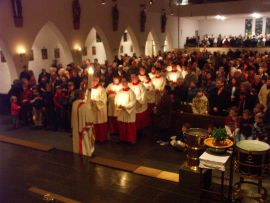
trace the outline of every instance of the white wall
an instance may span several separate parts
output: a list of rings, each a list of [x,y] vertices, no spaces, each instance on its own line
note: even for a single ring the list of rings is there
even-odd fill
[[[208,20],[203,20],[199,21],[199,35],[201,36],[207,34],[214,34],[212,35],[217,36],[220,34],[223,36],[234,35],[232,36],[244,35],[245,33],[245,18],[236,18],[232,19],[227,19],[223,21],[214,19]]]
[[[122,55],[128,54],[126,55],[131,56],[132,56],[134,52],[134,46],[130,35],[128,31],[126,29],[125,32],[127,32],[127,39],[126,43],[124,40],[124,36],[123,38],[124,34],[122,37],[119,48],[119,56]],[[120,47],[123,46],[123,53],[120,53]],[[131,45],[133,48],[133,52],[131,52]]]
[[[199,24],[197,20],[189,19],[185,18],[181,18],[180,21],[180,48],[183,48],[185,44],[186,40],[187,37],[194,36],[196,30],[199,30]]]
[[[55,47],[60,49],[60,57],[61,58],[57,59],[58,63],[62,63],[63,65],[64,66],[73,61],[69,58],[69,57],[67,52],[70,51],[65,49],[63,44],[61,43],[59,38],[56,33],[52,30],[50,26],[45,25],[41,30],[37,36],[32,47],[32,48],[34,55],[34,59],[33,61],[29,61],[29,65],[28,65],[30,70],[33,70],[36,77],[37,78],[42,68],[48,69],[52,64],[54,59],[55,59],[54,51]],[[44,60],[42,58],[41,49],[46,48],[48,55],[48,59]]]
[[[86,44],[85,44],[87,48],[87,56],[83,56],[83,59],[90,59],[92,63],[96,58],[97,58],[100,64],[104,64],[105,60],[107,59],[105,50],[103,42],[96,42],[96,33],[97,33],[96,29],[93,28],[90,32],[87,38]],[[96,47],[96,55],[93,55],[92,48],[92,47]],[[102,41],[103,40],[101,36],[100,35]]]
[[[8,62],[3,63],[0,58],[0,93],[6,93],[8,92],[10,88],[12,83],[11,80],[10,72],[9,67],[7,63]],[[1,51],[1,47],[0,49]]]
[[[156,55],[156,43],[151,32],[150,32],[147,38],[145,46],[145,55],[148,56]]]

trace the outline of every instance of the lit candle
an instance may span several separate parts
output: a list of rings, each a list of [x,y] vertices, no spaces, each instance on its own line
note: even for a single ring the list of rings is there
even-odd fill
[[[177,73],[172,73],[170,79],[172,82],[176,82],[178,77],[177,78]]]
[[[93,79],[94,71],[93,67],[90,66],[88,69],[88,89],[91,89],[92,87],[92,83]]]
[[[116,101],[116,105],[119,107],[120,106],[126,107],[128,103],[128,94],[126,92],[122,92],[122,94],[121,92],[118,98]]]

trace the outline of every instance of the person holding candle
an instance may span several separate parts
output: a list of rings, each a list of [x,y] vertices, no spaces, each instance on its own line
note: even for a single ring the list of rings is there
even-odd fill
[[[123,87],[120,91],[116,93],[115,100],[115,104],[118,112],[117,113],[117,119],[119,131],[120,141],[125,141],[134,144],[136,143],[137,136],[136,131],[136,96],[134,92],[129,88],[127,78],[123,77],[121,81],[122,87]]]
[[[176,64],[172,64],[171,69],[172,70],[167,72],[167,76],[166,76],[168,81],[171,83],[171,86],[175,86],[173,85],[176,84],[177,80],[181,77],[182,77],[182,76],[181,72],[177,70],[177,68]]]
[[[85,95],[83,90],[75,90],[75,100],[72,105],[72,109],[71,124],[72,130],[73,148],[73,152],[78,154],[87,156],[91,156],[94,151],[94,147],[95,137],[93,133],[93,128],[94,118],[91,116],[93,115],[92,111],[91,106],[87,104],[88,103],[84,101]]]
[[[107,86],[106,90],[108,99],[108,129],[109,133],[116,133],[118,132],[117,123],[117,110],[115,104],[115,97],[117,93],[118,92],[122,89],[122,85],[121,85],[119,76],[118,75],[114,75],[113,78],[113,82]]]
[[[148,115],[149,117],[147,110],[147,105],[146,90],[144,86],[139,80],[138,76],[134,73],[132,73],[131,76],[131,83],[129,83],[129,87],[132,89],[136,96],[136,126],[137,130],[140,130],[144,128],[149,124],[149,120]]]
[[[103,142],[107,140],[107,98],[106,91],[104,87],[100,85],[100,77],[98,76],[94,76],[93,79],[92,87],[91,92],[90,101],[95,119],[95,123],[94,128],[95,126],[95,131],[96,141],[101,142]]]
[[[166,84],[166,78],[161,75],[161,69],[159,68],[157,68],[155,74],[155,76],[151,79],[152,81],[152,83],[154,87],[156,93],[155,96],[156,99],[155,103],[158,104],[163,94],[164,89]],[[149,77],[151,78],[151,76]]]

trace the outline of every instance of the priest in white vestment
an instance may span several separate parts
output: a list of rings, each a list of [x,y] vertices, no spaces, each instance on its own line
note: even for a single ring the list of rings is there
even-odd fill
[[[108,102],[108,129],[109,133],[115,134],[113,133],[118,133],[117,114],[117,110],[115,104],[115,97],[118,92],[122,89],[122,85],[121,85],[119,76],[118,75],[114,75],[113,78],[113,82],[107,86],[106,90],[107,94]]]
[[[95,137],[93,131],[93,121],[92,112],[91,108],[89,104],[85,102],[84,98],[85,98],[84,92],[81,90],[76,90],[75,95],[76,99],[73,103],[72,107],[71,124],[72,129],[73,147],[73,152],[78,154],[87,156],[91,156],[94,151],[94,147]]]
[[[145,128],[149,123],[149,121],[147,109],[148,106],[146,96],[146,90],[143,84],[143,83],[140,82],[138,76],[134,73],[132,73],[131,76],[131,83],[129,83],[129,87],[132,89],[136,96],[136,128],[139,130]]]
[[[105,88],[101,85],[100,84],[100,79],[98,76],[94,76],[93,83],[91,91],[90,101],[93,113],[95,118],[95,122],[94,124],[96,140],[98,142],[103,142],[107,140],[108,139],[107,122],[107,96]]]
[[[117,93],[115,99],[115,104],[118,111],[117,116],[117,117],[119,132],[120,141],[124,141],[132,143],[136,143],[137,136],[136,131],[136,96],[134,92],[129,88],[127,79],[124,76],[121,81],[122,87],[124,88],[118,92]]]

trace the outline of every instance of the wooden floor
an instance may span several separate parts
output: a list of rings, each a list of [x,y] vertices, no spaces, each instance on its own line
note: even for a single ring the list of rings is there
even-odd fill
[[[110,202],[175,202],[220,202],[209,196],[202,198],[197,197],[194,192],[180,187],[177,181],[171,181],[179,178],[176,175],[181,165],[185,160],[185,154],[172,148],[168,145],[162,146],[156,143],[156,138],[149,131],[141,132],[136,145],[131,145],[124,143],[117,143],[114,139],[108,142],[101,144],[97,144],[94,158],[82,158],[70,152],[72,148],[71,138],[68,133],[46,131],[42,130],[36,131],[31,129],[31,127],[25,127],[14,131],[9,129],[8,124],[1,122],[0,116],[0,134],[11,137],[15,143],[5,141],[0,143],[0,203],[32,203],[43,202],[43,196],[45,193],[76,202]],[[264,180],[264,184],[270,192],[270,179]],[[41,146],[50,150],[35,150]],[[256,191],[256,189],[245,188],[248,192]],[[20,142],[27,145],[19,146]],[[167,176],[172,179],[167,181]],[[246,200],[247,203],[254,202]]]
[[[188,202],[214,202],[208,199],[204,200],[195,198],[193,195],[180,189],[177,183],[152,178],[101,166],[95,164],[91,164],[88,158],[82,158],[71,153],[57,150],[53,150],[49,152],[43,152],[5,143],[0,143],[0,199],[0,203],[34,203],[43,202],[41,194],[36,194],[28,189],[32,187],[39,188],[43,191],[59,195],[62,197],[79,202],[89,202],[93,203],[104,202],[118,202]]]

